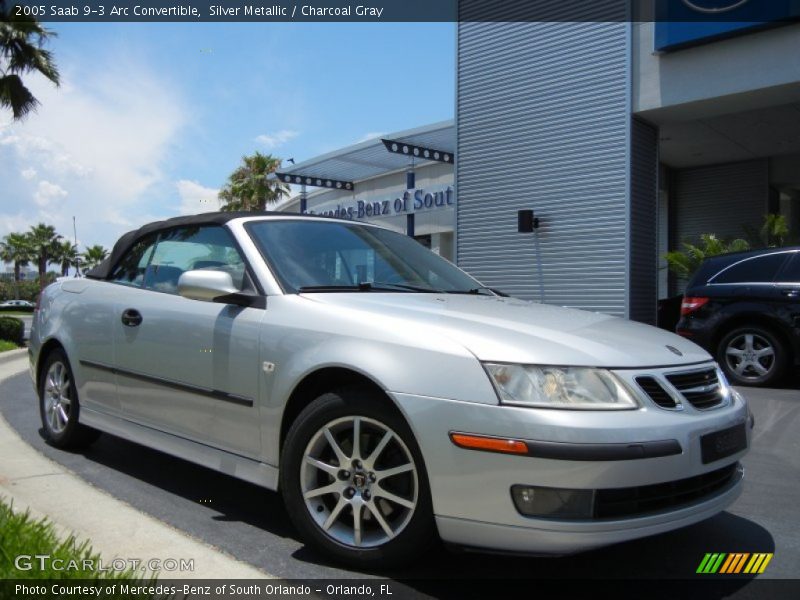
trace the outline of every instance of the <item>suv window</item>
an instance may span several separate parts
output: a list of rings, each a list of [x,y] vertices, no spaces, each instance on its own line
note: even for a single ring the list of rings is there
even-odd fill
[[[145,271],[152,257],[156,242],[156,235],[151,235],[143,238],[134,245],[123,257],[111,273],[111,281],[125,285],[140,287],[144,279]]]
[[[709,282],[713,284],[738,283],[768,283],[773,281],[778,271],[788,256],[786,253],[777,253],[745,259],[737,263],[722,271]]]
[[[225,228],[217,226],[180,228],[161,233],[151,261],[147,267],[144,279],[144,288],[169,293],[177,293],[177,285],[180,275],[185,271],[203,269],[225,271],[231,275],[234,285],[240,290],[244,287],[245,265],[232,236]]]
[[[791,283],[800,284],[800,252],[795,252],[787,265],[781,272],[778,277],[778,281],[785,283]]]

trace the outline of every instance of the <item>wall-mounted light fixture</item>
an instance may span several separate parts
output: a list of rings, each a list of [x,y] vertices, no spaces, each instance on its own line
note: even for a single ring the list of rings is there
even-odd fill
[[[531,233],[539,228],[539,218],[534,216],[534,211],[530,209],[518,210],[518,232],[523,233]]]

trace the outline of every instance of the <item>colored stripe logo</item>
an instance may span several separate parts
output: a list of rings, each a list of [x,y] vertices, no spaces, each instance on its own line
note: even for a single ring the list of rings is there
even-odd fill
[[[706,553],[696,571],[699,574],[759,574],[764,572],[767,566],[772,559],[774,553]]]

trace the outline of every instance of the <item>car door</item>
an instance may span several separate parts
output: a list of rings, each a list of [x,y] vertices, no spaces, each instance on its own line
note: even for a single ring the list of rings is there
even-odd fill
[[[219,269],[229,272],[240,290],[252,284],[241,255],[230,232],[221,226],[177,228],[160,233],[146,258],[143,272],[137,272],[138,285],[132,285],[117,303],[114,333],[118,394],[125,417],[134,422],[247,456],[256,457],[261,448],[257,415],[259,391],[259,332],[264,313],[262,309],[221,304],[184,298],[177,293],[177,281],[183,272],[195,269]]]
[[[800,251],[792,253],[792,257],[778,274],[776,278],[777,301],[779,301],[781,317],[792,328],[796,331],[800,328]]]

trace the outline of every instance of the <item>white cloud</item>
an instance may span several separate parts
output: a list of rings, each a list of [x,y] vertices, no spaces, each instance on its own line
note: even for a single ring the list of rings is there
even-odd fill
[[[45,208],[49,206],[53,200],[64,197],[68,195],[67,191],[60,186],[45,180],[39,182],[37,189],[33,196],[35,203],[40,207]]]
[[[0,200],[0,237],[24,218],[28,225],[41,221],[54,225],[61,234],[72,232],[72,216],[76,217],[79,232],[88,244],[99,243],[109,247],[122,232],[140,224],[145,201],[157,192],[160,196],[175,188],[165,172],[167,160],[180,132],[191,116],[190,108],[169,80],[129,53],[112,53],[98,64],[83,65],[79,72],[70,64],[61,64],[62,86],[56,88],[39,76],[32,75],[25,81],[41,103],[37,111],[21,122],[0,122],[0,179],[4,179],[4,191]],[[13,221],[4,217],[15,214]]]
[[[217,195],[220,190],[206,187],[194,181],[186,180],[181,180],[176,183],[177,190],[181,200],[180,211],[181,214],[193,214],[218,210],[219,206]]]
[[[263,134],[256,137],[255,140],[269,149],[272,149],[282,145],[299,135],[298,132],[291,130],[282,130],[269,134]]]
[[[21,159],[34,161],[46,170],[60,174],[72,174],[82,176],[90,173],[91,169],[77,161],[70,155],[58,141],[45,137],[27,134],[13,135],[0,137],[0,146],[7,146],[14,150]]]

